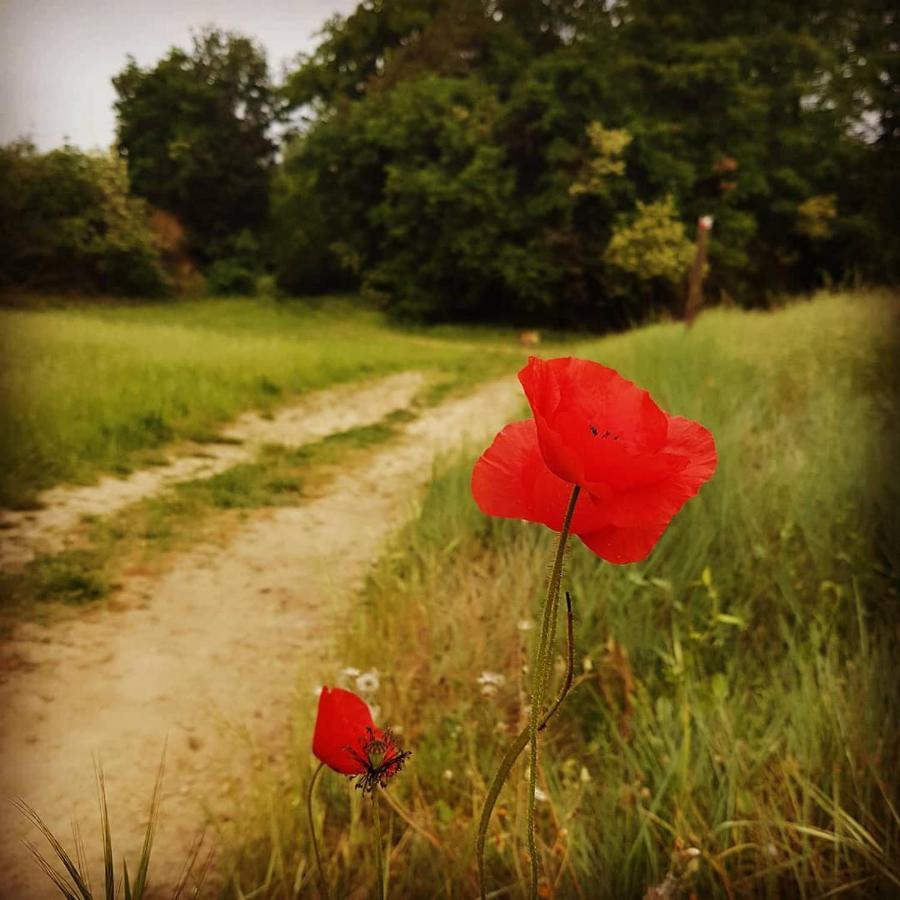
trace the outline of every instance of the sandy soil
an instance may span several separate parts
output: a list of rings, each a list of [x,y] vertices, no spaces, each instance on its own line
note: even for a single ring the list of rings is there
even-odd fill
[[[363,465],[340,474],[324,495],[302,506],[266,512],[252,518],[222,547],[197,547],[179,557],[166,574],[153,581],[131,579],[117,602],[56,625],[21,624],[0,651],[0,797],[21,796],[40,812],[54,831],[67,835],[71,818],[79,819],[90,852],[96,849],[96,795],[92,757],[101,756],[106,775],[117,857],[135,858],[163,742],[169,740],[163,809],[151,873],[157,883],[173,883],[206,810],[222,809],[223,786],[245,766],[244,735],[277,758],[286,741],[289,711],[297,690],[305,693],[327,673],[329,624],[334,616],[347,615],[365,572],[392,533],[404,523],[430,474],[433,459],[465,439],[486,441],[514,410],[518,395],[513,379],[485,384],[471,395],[442,404],[409,423],[400,441],[371,455]],[[48,883],[32,862],[21,840],[30,834],[26,823],[9,806],[0,820],[0,897],[22,900],[52,896]],[[365,421],[377,396],[347,393],[333,411],[337,429]],[[409,398],[416,382],[409,376],[393,383]]]
[[[72,541],[83,517],[110,514],[140,499],[154,495],[176,482],[210,477],[235,465],[254,459],[261,445],[269,443],[298,446],[350,428],[373,424],[395,410],[406,408],[425,380],[420,372],[405,372],[383,378],[364,386],[344,385],[311,394],[300,403],[287,407],[268,420],[252,412],[243,415],[221,433],[227,442],[180,446],[168,464],[136,472],[125,478],[105,477],[90,486],[62,486],[43,492],[38,499],[39,509],[28,511],[0,510],[0,571],[16,572],[37,555],[61,551]]]

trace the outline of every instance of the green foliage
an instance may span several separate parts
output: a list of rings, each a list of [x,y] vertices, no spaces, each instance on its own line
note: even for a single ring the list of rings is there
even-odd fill
[[[812,196],[798,205],[797,212],[797,228],[798,232],[813,240],[820,240],[828,238],[832,235],[833,222],[837,216],[836,203],[836,198],[834,194]]]
[[[622,176],[625,172],[625,164],[623,156],[633,137],[624,129],[605,129],[600,122],[592,122],[588,125],[587,134],[595,155],[588,161],[583,181],[576,181],[569,190],[574,195],[589,193],[604,195],[607,191],[607,180],[612,176]]]
[[[320,46],[289,75],[285,92],[291,105],[313,110],[313,117],[294,141],[273,195],[279,279],[284,286],[321,288],[358,279],[396,313],[426,319],[466,316],[616,327],[671,301],[673,275],[641,281],[639,298],[627,297],[633,286],[602,260],[620,217],[670,195],[684,223],[710,213],[718,223],[710,245],[709,292],[728,294],[749,305],[781,292],[862,276],[882,280],[897,279],[897,205],[886,200],[896,194],[896,74],[890,51],[897,23],[885,4],[824,0],[791,6],[772,0],[725,11],[707,0],[672,5],[656,0],[611,4],[525,0],[428,0],[383,0],[328,23]],[[834,219],[809,208],[812,198],[836,197]],[[811,211],[819,225],[814,239],[805,230]],[[423,112],[419,121],[409,112],[417,103]]]
[[[144,203],[129,195],[126,171],[121,161],[109,155],[85,154],[69,146],[42,155],[26,141],[0,147],[0,276],[9,284],[30,289],[55,288],[69,290],[76,285],[80,291],[152,296],[164,293],[168,287],[160,262],[160,254],[148,225]]]
[[[206,285],[210,296],[246,296],[255,294],[260,267],[259,246],[251,232],[245,229],[234,237],[223,243],[223,256],[213,261],[206,270]]]
[[[660,201],[645,204],[638,201],[636,214],[621,219],[615,228],[605,252],[605,259],[612,266],[640,281],[660,280],[675,285],[684,279],[695,253],[694,244],[686,237],[684,225],[677,217],[674,198],[669,196]]]
[[[248,38],[212,29],[195,36],[190,54],[175,47],[151,69],[141,69],[133,59],[112,81],[117,92],[118,150],[127,162],[132,190],[155,206],[174,214],[186,226],[192,251],[204,261],[228,255],[227,242],[245,229],[258,230],[268,215],[269,173],[276,147],[269,130],[279,116],[279,101],[270,80],[264,51]]]

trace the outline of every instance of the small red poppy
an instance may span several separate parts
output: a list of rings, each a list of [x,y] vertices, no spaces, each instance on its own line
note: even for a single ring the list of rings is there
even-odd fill
[[[658,407],[649,394],[599,363],[571,358],[543,360],[532,357],[518,375],[535,418],[506,426],[473,467],[472,492],[478,506],[486,514],[541,523],[560,531],[573,484],[582,487],[570,529],[597,555],[614,563],[636,562],[646,557],[678,510],[713,475],[718,458],[711,432],[692,420],[669,415]]]
[[[358,696],[344,689],[323,687],[320,693],[312,747],[314,755],[322,762],[336,772],[356,778],[356,786],[366,792],[371,792],[378,786],[385,787],[389,779],[398,773],[411,753],[398,748],[391,732],[376,728],[368,705]]]

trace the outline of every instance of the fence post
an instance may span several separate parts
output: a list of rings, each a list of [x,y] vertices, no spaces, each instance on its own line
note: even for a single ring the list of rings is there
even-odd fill
[[[703,302],[703,282],[708,250],[709,234],[713,226],[714,219],[710,214],[699,217],[697,224],[696,250],[694,259],[689,272],[687,296],[684,311],[684,318],[686,323],[689,328],[699,312]]]

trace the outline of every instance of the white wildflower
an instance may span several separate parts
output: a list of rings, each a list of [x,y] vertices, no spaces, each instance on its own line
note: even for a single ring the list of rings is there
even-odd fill
[[[355,682],[358,691],[364,694],[373,694],[377,692],[380,686],[380,680],[377,670],[374,669],[357,675]]]
[[[548,796],[540,787],[536,787],[534,792],[535,800],[538,802],[547,802]]]
[[[494,696],[497,692],[499,687],[505,683],[505,677],[503,674],[489,671],[482,672],[477,681],[481,688],[481,694],[486,697]]]

